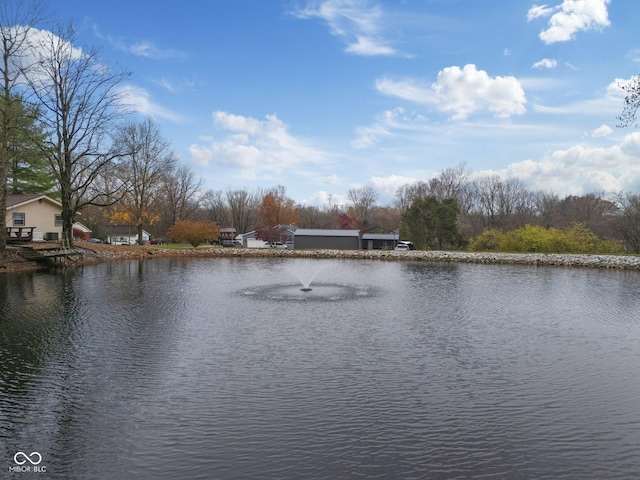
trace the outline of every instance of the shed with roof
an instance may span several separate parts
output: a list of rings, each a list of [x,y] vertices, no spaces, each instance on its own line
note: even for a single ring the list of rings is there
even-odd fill
[[[360,250],[362,243],[360,230],[324,229],[306,229],[298,228],[294,233],[294,248],[299,249],[327,249],[350,250]]]
[[[398,233],[364,233],[362,236],[362,248],[366,250],[382,249],[385,250],[393,250],[398,243],[399,237]]]

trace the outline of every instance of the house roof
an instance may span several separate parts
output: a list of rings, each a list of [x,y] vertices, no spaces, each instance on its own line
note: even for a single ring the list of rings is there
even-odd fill
[[[236,233],[236,229],[233,227],[224,227],[220,228],[220,233]]]
[[[17,195],[7,195],[7,209],[11,209],[36,201],[40,200],[44,200],[49,202],[61,208],[62,208],[62,204],[56,200],[42,194],[21,194]]]
[[[74,229],[80,230],[84,232],[91,233],[92,231],[90,228],[83,224],[79,222],[74,222],[72,226],[73,230]]]
[[[398,240],[400,236],[396,233],[388,233],[384,234],[378,233],[366,233],[362,235],[363,240],[384,240],[391,241]]]
[[[297,237],[300,236],[314,236],[337,237],[357,237],[361,234],[359,230],[353,230],[331,229],[304,229],[300,228],[295,231],[294,235]]]
[[[107,233],[109,235],[128,236],[130,237],[137,236],[137,227],[133,226],[117,226],[109,225],[104,227],[103,227],[102,231]],[[143,234],[149,235],[149,232],[143,229]]]

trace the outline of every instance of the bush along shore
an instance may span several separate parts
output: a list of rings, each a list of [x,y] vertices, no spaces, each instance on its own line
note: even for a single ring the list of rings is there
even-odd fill
[[[83,255],[74,257],[61,264],[67,268],[120,260],[181,257],[220,258],[306,258],[329,259],[359,259],[389,261],[453,262],[483,264],[512,264],[542,266],[581,267],[628,270],[640,270],[640,257],[621,255],[573,254],[513,253],[479,252],[439,251],[340,250],[321,249],[309,250],[283,249],[266,249],[206,247],[194,248],[170,248],[151,246],[119,246],[95,245],[80,241],[76,247]],[[42,267],[35,263],[24,260],[15,262],[5,267],[3,271],[18,271],[35,270]]]

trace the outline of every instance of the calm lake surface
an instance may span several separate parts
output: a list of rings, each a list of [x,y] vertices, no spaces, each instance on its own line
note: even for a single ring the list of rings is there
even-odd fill
[[[289,259],[160,259],[96,265],[75,271],[0,276],[0,478],[134,479],[462,478],[637,479],[640,470],[640,273],[631,272],[515,266]],[[24,467],[45,467],[46,473],[15,473],[20,461]],[[312,292],[300,292],[301,285],[310,281]]]

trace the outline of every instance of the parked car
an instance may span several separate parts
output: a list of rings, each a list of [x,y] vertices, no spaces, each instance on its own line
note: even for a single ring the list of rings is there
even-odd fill
[[[233,247],[235,246],[235,242],[233,240],[229,239],[225,239],[221,241],[221,245],[224,247]]]
[[[151,240],[150,239],[149,244],[154,245],[161,245],[164,243],[163,238],[155,238]]]
[[[395,248],[395,250],[413,250],[414,248],[414,246],[412,242],[408,241],[399,241]],[[399,246],[404,245],[401,247]]]
[[[287,245],[282,243],[283,242],[274,242],[270,244],[271,248],[288,248],[288,246]]]
[[[104,242],[100,239],[96,238],[89,238],[87,241],[91,243],[102,243]]]
[[[395,246],[394,250],[399,251],[408,251],[410,250],[410,246],[405,243],[400,243]]]

